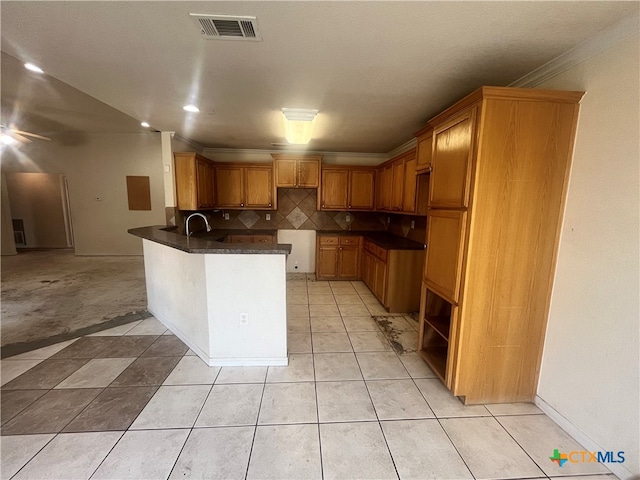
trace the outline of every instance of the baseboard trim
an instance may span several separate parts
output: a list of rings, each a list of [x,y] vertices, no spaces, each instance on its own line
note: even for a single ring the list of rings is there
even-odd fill
[[[564,431],[587,450],[592,451],[605,451],[608,450],[600,446],[592,440],[583,432],[566,418],[559,412],[537,395],[534,400],[535,405],[541,410]],[[621,464],[616,464],[613,463],[604,465],[615,475],[621,479],[626,479],[637,478],[627,469]]]

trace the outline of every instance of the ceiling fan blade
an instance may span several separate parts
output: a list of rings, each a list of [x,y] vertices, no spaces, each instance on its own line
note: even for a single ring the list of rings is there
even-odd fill
[[[52,140],[48,137],[36,134],[29,132],[13,129],[10,129],[11,132],[15,134],[23,135],[24,136],[28,136],[48,141]]]
[[[17,133],[17,131],[11,130],[10,132],[10,136],[11,136],[22,142],[29,143],[33,142],[32,141],[32,140],[27,137],[22,135],[22,134]]]

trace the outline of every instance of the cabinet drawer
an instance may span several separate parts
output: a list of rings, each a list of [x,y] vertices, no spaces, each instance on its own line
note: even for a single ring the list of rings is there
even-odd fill
[[[357,236],[341,236],[339,240],[341,246],[342,245],[360,245],[361,241],[361,237]]]
[[[320,245],[338,245],[339,243],[339,237],[337,236],[321,236],[320,238],[319,236],[319,241]]]
[[[387,257],[388,251],[385,249],[381,247],[376,245],[376,254],[381,260],[385,262],[387,261]]]
[[[251,235],[229,235],[227,238],[227,242],[230,243],[251,243],[252,239]]]
[[[252,237],[253,243],[266,243],[271,244],[275,243],[275,241],[274,236],[270,235],[253,235]]]

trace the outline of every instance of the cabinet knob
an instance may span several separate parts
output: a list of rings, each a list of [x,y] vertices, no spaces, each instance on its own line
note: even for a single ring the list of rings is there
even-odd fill
[[[270,203],[267,205],[270,207],[273,205]]]
[[[350,204],[348,207],[348,208],[352,208]]]
[[[243,207],[244,207],[244,203],[241,203],[240,206]]]

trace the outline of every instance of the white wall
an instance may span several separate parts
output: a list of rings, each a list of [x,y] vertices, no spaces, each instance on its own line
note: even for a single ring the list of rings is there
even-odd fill
[[[538,391],[538,396],[559,414],[574,431],[602,450],[625,450],[627,459],[618,474],[640,474],[638,455],[640,426],[639,289],[639,221],[640,96],[639,37],[633,36],[545,82],[539,88],[582,90],[587,92],[582,102],[552,298]]]
[[[67,174],[71,214],[76,255],[116,255],[143,254],[140,239],[127,233],[127,229],[141,226],[165,224],[163,171],[160,134],[150,133],[146,134],[106,134],[84,135],[74,144],[66,145],[62,142],[35,142],[22,146],[18,153],[7,150],[3,152],[2,166],[3,172],[39,172]],[[152,211],[129,211],[125,178],[129,176],[150,176]]]
[[[286,264],[286,271],[297,273],[314,273],[316,262],[316,231],[312,230],[287,230],[281,229],[277,231],[277,242],[280,244],[292,244],[291,254],[287,255]],[[294,267],[298,265],[297,269]]]

